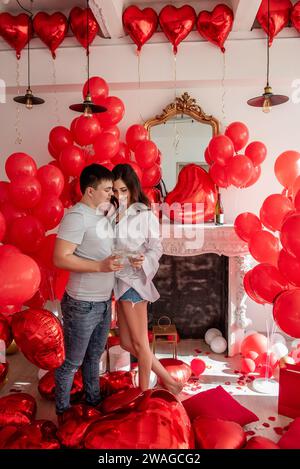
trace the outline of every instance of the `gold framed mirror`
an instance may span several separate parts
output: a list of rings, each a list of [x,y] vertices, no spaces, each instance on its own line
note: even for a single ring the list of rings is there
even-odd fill
[[[161,114],[146,121],[144,125],[148,132],[151,140],[156,143],[162,155],[161,159],[162,177],[162,192],[168,193],[175,187],[180,170],[186,165],[190,163],[198,164],[202,167],[207,170],[208,166],[204,157],[204,152],[212,136],[218,134],[220,130],[220,125],[218,120],[212,115],[207,115],[191,96],[186,92],[180,97],[176,97],[176,100],[164,108]]]

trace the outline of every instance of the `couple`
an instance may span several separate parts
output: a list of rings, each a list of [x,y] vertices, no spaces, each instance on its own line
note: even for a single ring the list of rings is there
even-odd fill
[[[159,237],[159,225],[157,219],[150,209],[150,202],[142,191],[138,177],[130,165],[126,164],[117,165],[112,172],[98,164],[92,164],[83,170],[80,177],[80,188],[83,195],[81,201],[71,208],[64,217],[59,227],[54,253],[54,263],[57,267],[70,271],[70,277],[61,304],[66,354],[65,362],[55,371],[56,395],[56,413],[61,414],[70,407],[70,393],[76,371],[81,367],[84,385],[86,404],[96,406],[100,401],[99,376],[99,360],[105,348],[111,322],[111,297],[113,289],[118,305],[117,312],[121,346],[137,358],[139,369],[139,386],[142,391],[148,389],[151,369],[160,377],[167,389],[177,395],[183,386],[175,381],[151,352],[148,339],[147,302],[157,301],[159,295],[153,284],[152,280],[158,269],[162,249]],[[129,265],[124,266],[122,258],[112,252],[134,245],[138,254],[129,258]],[[111,218],[107,211],[113,200],[118,209]]]

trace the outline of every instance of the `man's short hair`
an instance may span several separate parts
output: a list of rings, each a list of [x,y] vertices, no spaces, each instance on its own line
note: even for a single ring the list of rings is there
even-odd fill
[[[80,188],[83,195],[88,187],[93,187],[95,190],[101,182],[105,180],[111,181],[113,180],[113,176],[112,172],[105,167],[99,164],[95,163],[85,167],[81,173],[80,178]]]

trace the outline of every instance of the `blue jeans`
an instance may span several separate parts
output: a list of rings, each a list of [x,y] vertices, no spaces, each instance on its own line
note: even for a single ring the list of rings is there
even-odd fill
[[[82,301],[71,298],[66,292],[61,303],[63,319],[63,324],[66,358],[62,366],[55,370],[55,381],[56,409],[57,413],[61,413],[70,407],[70,394],[75,372],[82,366],[82,373],[86,400],[89,405],[97,405],[100,401],[99,374],[99,360],[105,348],[111,322],[111,300],[100,302],[94,302]]]
[[[134,288],[130,287],[119,299],[119,301],[129,301],[135,304],[136,303],[138,303],[145,300],[140,296],[140,295]]]

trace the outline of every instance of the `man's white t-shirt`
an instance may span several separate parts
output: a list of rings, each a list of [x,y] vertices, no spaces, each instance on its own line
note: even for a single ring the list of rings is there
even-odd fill
[[[98,214],[96,210],[82,203],[76,203],[65,215],[59,227],[57,238],[77,244],[74,254],[79,257],[92,260],[102,260],[111,255],[113,243],[113,234],[111,225],[109,219],[103,215]],[[84,273],[72,272],[65,290],[72,298],[83,301],[106,301],[111,298],[112,291],[114,286],[114,272],[108,272]]]

